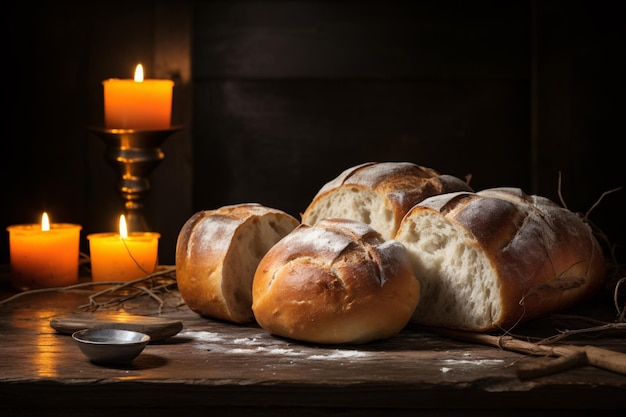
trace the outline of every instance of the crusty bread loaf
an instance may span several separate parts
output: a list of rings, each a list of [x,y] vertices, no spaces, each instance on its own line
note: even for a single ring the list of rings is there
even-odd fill
[[[442,175],[433,169],[406,162],[369,162],[349,168],[321,188],[302,215],[302,224],[313,225],[325,218],[345,218],[364,222],[382,234],[385,239],[392,239],[403,217],[410,208],[427,197],[443,193],[458,191],[473,191],[465,181],[449,175]]]
[[[477,331],[508,329],[518,323],[549,314],[570,306],[593,294],[601,286],[604,279],[605,263],[601,248],[590,228],[579,216],[544,197],[527,195],[518,188],[495,188],[474,193],[462,192],[430,197],[412,208],[404,219],[395,237],[407,247],[415,274],[422,286],[422,297],[411,319],[412,323]]]
[[[253,282],[253,309],[258,325],[276,335],[306,342],[331,344],[348,343],[357,344],[390,337],[396,334],[406,326],[419,299],[419,283],[414,277],[405,247],[393,240],[385,241],[380,234],[364,223],[343,219],[328,219],[318,222],[316,226],[301,225],[271,248],[259,264]]]
[[[191,310],[203,316],[239,323],[253,322],[254,318],[252,311],[252,282],[257,265],[266,252],[279,240],[300,224],[295,218],[282,211],[257,204],[251,203],[226,206],[217,209],[197,212],[183,225],[178,237],[176,249],[176,271],[178,288],[183,299]]]

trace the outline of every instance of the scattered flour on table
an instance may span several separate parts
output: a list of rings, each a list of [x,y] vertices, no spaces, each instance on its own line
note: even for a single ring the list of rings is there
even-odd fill
[[[459,360],[455,359],[447,359],[443,361],[447,366],[441,367],[440,370],[443,374],[451,371],[455,368],[449,367],[449,366],[458,365],[473,365],[477,366],[488,365],[500,365],[505,361],[501,359],[483,359],[473,360],[463,359]],[[465,356],[470,356],[466,354]]]
[[[462,360],[448,359],[443,361],[446,362],[444,363],[451,365],[465,364],[474,365],[493,365],[500,364],[504,362],[504,360],[500,359],[492,359],[470,360]]]
[[[325,355],[313,355],[309,356],[309,359],[316,359],[320,360],[329,359],[345,359],[366,357],[371,355],[367,352],[360,351],[354,350],[335,350]]]
[[[294,349],[287,346],[268,346],[266,340],[262,341],[255,338],[250,338],[240,337],[231,339],[221,334],[212,332],[184,330],[179,333],[179,336],[189,338],[199,342],[196,347],[200,349],[229,354],[262,354],[292,357],[299,357],[311,360],[325,360],[348,359],[360,358],[372,355],[367,352],[355,350],[327,349],[316,349],[316,353],[312,354],[310,348],[299,347],[301,349]]]
[[[219,334],[213,332],[199,331],[187,331],[183,330],[178,334],[181,336],[204,342],[218,342],[226,340]]]

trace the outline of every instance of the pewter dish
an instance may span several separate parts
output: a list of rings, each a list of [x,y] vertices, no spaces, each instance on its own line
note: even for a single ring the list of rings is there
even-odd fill
[[[80,349],[91,362],[98,363],[122,364],[132,362],[144,349],[150,340],[150,336],[140,332],[118,329],[97,328],[93,329],[86,329],[77,331],[72,334],[72,338],[77,341]]]

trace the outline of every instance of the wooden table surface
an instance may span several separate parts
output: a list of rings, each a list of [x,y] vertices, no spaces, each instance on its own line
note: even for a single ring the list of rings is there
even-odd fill
[[[129,365],[107,366],[93,364],[82,354],[71,336],[59,333],[50,327],[50,319],[80,309],[93,289],[76,289],[24,295],[0,305],[0,415],[34,415],[83,416],[110,415],[156,416],[163,415],[189,416],[243,415],[248,416],[311,415],[354,416],[370,415],[419,416],[543,416],[626,416],[626,376],[586,365],[549,376],[521,381],[516,372],[518,364],[537,358],[492,347],[455,340],[422,330],[408,329],[391,339],[362,345],[323,346],[306,344],[272,336],[255,325],[237,325],[200,317],[181,304],[176,290],[167,295],[171,302],[164,307],[160,316],[182,320],[184,329],[176,335],[160,342],[153,342]],[[135,314],[159,315],[156,302],[145,297],[133,299],[119,308]],[[623,336],[616,335],[583,341],[626,353]],[[5,286],[0,289],[0,303],[16,292]]]

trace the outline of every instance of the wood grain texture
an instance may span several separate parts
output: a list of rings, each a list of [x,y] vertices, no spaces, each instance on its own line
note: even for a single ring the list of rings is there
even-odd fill
[[[405,78],[458,79],[483,79],[488,78],[515,79],[528,77],[526,62],[529,52],[528,44],[530,3],[526,2],[501,2],[490,0],[469,3],[457,0],[436,2],[372,1],[352,2],[304,1],[284,2],[266,1],[196,2],[194,13],[195,77],[200,78],[295,79],[312,78],[335,79],[401,79]]]
[[[50,326],[58,332],[64,334],[72,335],[74,332],[85,329],[95,329],[99,328],[116,329],[134,331],[144,333],[149,335],[152,341],[160,341],[172,337],[182,330],[182,322],[178,320],[167,319],[160,317],[143,316],[139,315],[116,313],[78,313],[73,313],[56,316],[50,319]]]
[[[623,46],[624,28],[618,23],[626,14],[623,3],[615,2],[601,6],[591,1],[571,2],[556,0],[545,2],[359,2],[200,2],[194,12],[194,67],[196,94],[194,129],[199,139],[194,145],[195,155],[204,162],[195,165],[194,206],[201,209],[243,200],[259,200],[297,214],[323,182],[353,164],[369,160],[407,160],[461,176],[471,174],[474,187],[515,186],[559,201],[559,175],[562,175],[563,198],[568,208],[584,214],[605,192],[626,184],[620,161],[624,154],[622,142],[610,139],[620,130],[620,115],[624,113]],[[626,202],[624,189],[604,200],[591,217],[609,238],[618,259],[623,265],[626,232],[623,212]]]
[[[196,138],[205,138],[194,143],[195,155],[202,155],[206,163],[195,165],[194,204],[200,207],[213,207],[245,201],[259,202],[288,212],[298,218],[321,187],[349,167],[368,161],[410,161],[461,178],[471,174],[471,184],[479,189],[504,183],[528,185],[526,179],[528,137],[525,133],[525,111],[514,104],[528,93],[526,83],[490,81],[451,84],[416,81],[325,81],[313,80],[291,81],[268,81],[227,80],[196,83],[198,109],[207,109],[195,125]],[[485,141],[476,143],[477,136]]]
[[[528,5],[524,3],[506,4],[488,1],[469,5],[462,2],[306,2],[202,2],[196,5],[194,16],[195,135],[194,154],[202,162],[194,165],[194,206],[208,208],[250,200],[279,208],[297,217],[324,183],[351,166],[368,161],[409,161],[461,177],[472,175],[472,185],[479,189],[502,184],[517,184],[528,189],[529,143],[527,103],[530,76],[525,63],[528,59]]]
[[[244,410],[252,415],[323,415],[341,411],[347,415],[376,415],[387,410],[414,416],[430,412],[446,415],[489,415],[497,410],[515,410],[520,414],[541,415],[549,410],[559,415],[560,410],[570,410],[574,416],[592,410],[600,415],[609,415],[626,408],[619,393],[626,387],[624,376],[590,367],[584,367],[530,381],[520,381],[513,366],[525,356],[495,348],[448,339],[429,332],[407,329],[393,338],[364,345],[315,345],[274,337],[255,325],[236,325],[200,317],[183,306],[167,308],[162,317],[183,321],[184,330],[170,338],[147,346],[141,355],[129,365],[106,367],[92,364],[83,356],[70,336],[58,333],[50,327],[50,318],[74,311],[91,292],[80,290],[22,297],[0,307],[1,360],[0,365],[0,409],[4,415],[38,415],[80,414],[81,409],[90,409],[90,415],[118,414],[159,415],[183,411],[192,415],[229,410],[233,415]],[[126,304],[131,312],[154,313],[157,307],[136,299]],[[599,346],[625,349],[619,340],[606,339],[598,342]]]

